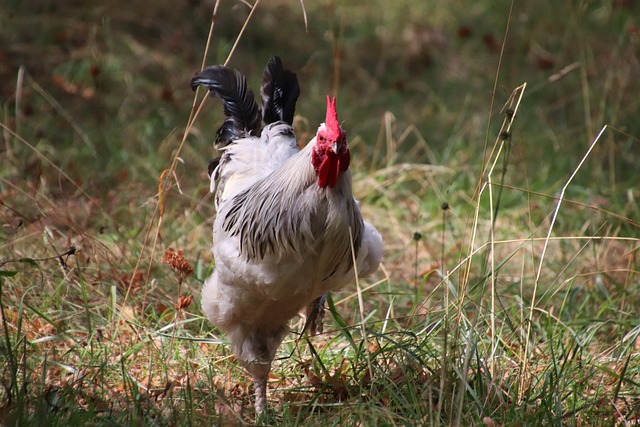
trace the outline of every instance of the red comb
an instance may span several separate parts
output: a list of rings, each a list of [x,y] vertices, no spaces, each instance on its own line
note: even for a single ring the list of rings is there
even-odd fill
[[[341,132],[336,109],[336,98],[332,98],[327,95],[327,108],[326,113],[325,126],[328,138],[335,141],[339,139]]]

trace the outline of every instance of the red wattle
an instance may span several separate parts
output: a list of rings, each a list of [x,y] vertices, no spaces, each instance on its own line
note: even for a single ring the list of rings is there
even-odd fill
[[[340,171],[339,164],[339,159],[335,156],[329,156],[330,161],[329,172],[328,170],[329,176],[329,182],[328,184],[330,188],[332,188],[336,185],[338,176]]]
[[[337,183],[338,177],[341,172],[345,172],[348,168],[350,163],[350,154],[348,150],[341,156],[336,155],[332,152],[326,152],[314,151],[312,158],[312,163],[317,174],[318,178],[318,184],[322,189],[328,185],[332,189]]]
[[[327,185],[331,188],[333,188],[337,182],[337,180],[340,170],[340,166],[338,158],[335,156],[325,154],[316,162],[320,164],[316,166],[316,170],[318,177],[318,185],[322,188],[326,187]]]

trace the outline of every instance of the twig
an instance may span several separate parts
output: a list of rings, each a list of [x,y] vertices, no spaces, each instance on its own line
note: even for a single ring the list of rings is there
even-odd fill
[[[261,0],[256,0],[255,4],[254,4],[241,29],[231,49],[227,58],[224,63],[225,67],[227,65],[233,55],[238,44],[243,34],[257,7]]]
[[[541,273],[549,241],[552,240],[551,235],[553,229],[566,191],[571,182],[584,163],[592,150],[607,127],[606,124],[594,140],[576,168],[568,179],[562,189],[558,198],[557,202],[546,237],[544,239],[544,243],[537,272],[534,281],[534,285],[531,300],[525,338],[525,343],[522,372],[525,372],[528,364],[528,356],[531,331],[531,326],[533,322],[533,315],[539,283]],[[589,239],[596,239],[593,236]]]
[[[4,267],[6,264],[13,263],[34,263],[53,260],[58,259],[64,264],[63,256],[69,256],[73,255],[77,252],[77,248],[74,246],[70,246],[66,251],[60,254],[48,257],[38,258],[32,258],[10,259],[6,259],[0,262],[0,268]]]
[[[499,193],[495,203],[493,195],[493,173],[504,147],[509,145],[508,139],[511,132],[511,127],[515,118],[524,94],[526,87],[526,83],[513,90],[510,100],[509,111],[505,118],[497,140],[493,147],[500,145],[493,162],[487,174],[487,180],[489,193],[490,229],[490,260],[491,266],[490,270],[491,290],[491,303],[490,318],[492,342],[492,347],[489,366],[492,377],[495,376],[495,352],[498,344],[495,326],[496,294],[495,273],[495,227],[502,187],[498,187]],[[513,102],[516,93],[520,92],[514,107]],[[506,166],[504,167],[501,182],[503,182],[505,173]],[[478,205],[481,200],[481,195],[478,196]],[[507,138],[502,137],[507,134]]]
[[[367,357],[367,361],[369,370],[369,374],[373,377],[373,372],[370,355],[368,349],[367,340],[368,342],[368,336],[366,328],[364,312],[364,304],[362,292],[360,285],[357,267],[357,261],[356,257],[354,244],[353,239],[353,235],[351,227],[349,227],[349,235],[353,266],[355,279],[358,298],[359,307],[361,319],[361,328],[362,338],[365,344],[366,353]]]
[[[479,193],[484,189],[486,184],[482,183],[486,168],[485,160],[490,130],[496,92],[505,48],[509,31],[514,5],[514,0],[511,0],[510,6],[497,67],[492,92],[483,155],[483,168],[476,188],[476,192],[478,199],[478,204],[476,210],[473,227],[473,231],[469,248],[472,252],[475,241],[480,202],[479,204],[480,197]],[[451,404],[453,410],[457,402],[454,426],[460,426],[462,415],[464,399],[466,392],[466,381],[467,371],[463,369],[462,375],[460,379],[460,384],[457,391],[458,394]],[[462,286],[466,287],[471,271],[471,264],[470,260],[462,277]],[[465,349],[464,362],[465,367],[468,365],[470,356],[470,347],[471,339],[470,336]],[[459,292],[458,322],[460,322],[462,311],[464,292]],[[453,342],[457,342],[457,336]]]

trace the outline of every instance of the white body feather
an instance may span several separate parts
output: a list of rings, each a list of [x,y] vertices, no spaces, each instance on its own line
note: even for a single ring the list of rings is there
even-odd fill
[[[269,364],[288,329],[288,323],[302,308],[326,292],[340,288],[355,279],[352,250],[356,250],[358,276],[364,276],[377,270],[382,254],[382,241],[380,235],[372,225],[362,221],[357,203],[352,196],[350,171],[342,172],[335,187],[320,188],[311,160],[315,138],[302,150],[297,149],[294,136],[282,132],[286,124],[279,122],[264,129],[261,139],[249,138],[237,141],[226,148],[217,171],[212,176],[212,189],[217,188],[218,213],[214,223],[214,246],[215,270],[202,289],[202,308],[211,322],[230,336],[237,358],[247,365],[254,363]],[[352,241],[361,244],[353,249]]]

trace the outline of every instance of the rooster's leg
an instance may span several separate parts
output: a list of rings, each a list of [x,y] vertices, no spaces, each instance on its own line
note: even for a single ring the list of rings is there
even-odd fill
[[[256,415],[258,416],[266,412],[267,408],[267,380],[271,365],[271,362],[256,361],[246,364],[245,368],[252,376],[254,385],[255,399],[255,405]]]
[[[254,376],[253,378],[255,393],[255,405],[256,417],[266,412],[267,406],[266,387],[267,389],[267,377],[259,378]]]
[[[329,294],[330,293],[325,293],[307,305],[305,312],[306,321],[305,322],[304,331],[308,332],[308,336],[314,336],[323,332],[324,309],[324,303]]]

